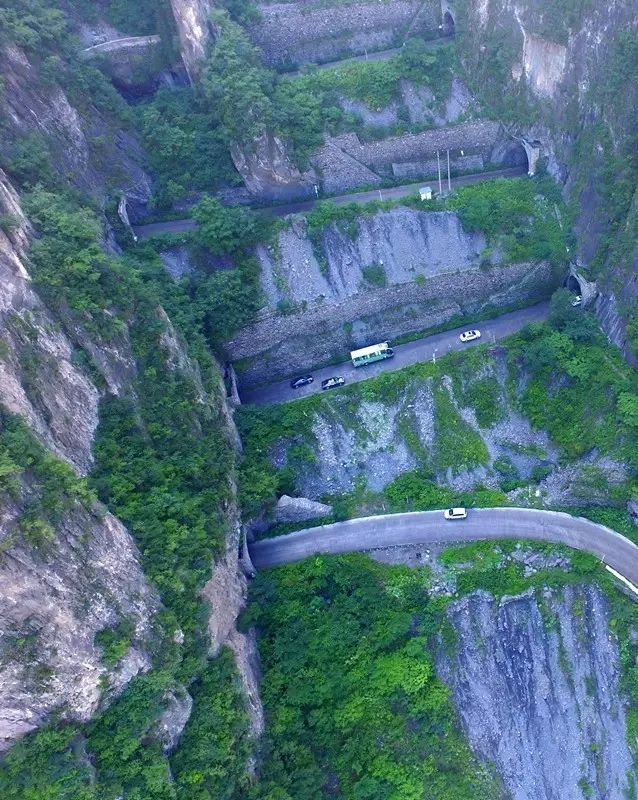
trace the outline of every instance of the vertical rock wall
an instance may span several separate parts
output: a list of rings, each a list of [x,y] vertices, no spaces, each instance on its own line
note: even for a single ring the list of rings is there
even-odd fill
[[[495,764],[514,800],[582,800],[583,796],[598,800],[624,797],[632,761],[626,739],[625,705],[619,694],[619,648],[615,637],[610,634],[610,613],[603,594],[596,586],[570,586],[556,593],[546,589],[539,598],[531,592],[497,601],[481,591],[452,604],[448,613],[459,640],[455,655],[441,659],[440,670],[445,681],[451,686],[453,697],[472,748],[484,760]]]

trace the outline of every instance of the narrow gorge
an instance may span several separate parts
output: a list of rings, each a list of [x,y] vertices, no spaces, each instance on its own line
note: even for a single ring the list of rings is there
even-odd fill
[[[463,521],[443,521],[446,507],[543,509],[593,521],[638,545],[638,159],[638,9],[634,0],[569,2],[304,0],[276,3],[241,0],[7,0],[0,15],[0,796],[9,800],[596,800],[627,800],[638,796],[638,589],[567,537],[564,544],[518,542],[515,523],[501,541],[464,541]],[[362,536],[359,553],[320,555],[258,571],[250,558],[256,542],[339,521],[430,509],[440,512],[445,541],[371,548]],[[433,335],[440,344],[424,357],[353,369],[349,352],[380,342],[425,349]],[[506,333],[489,333],[507,313],[522,320]],[[466,346],[458,332],[483,328],[482,336]],[[341,387],[322,392],[321,380],[344,375]],[[259,402],[260,391],[280,387],[275,403]]]

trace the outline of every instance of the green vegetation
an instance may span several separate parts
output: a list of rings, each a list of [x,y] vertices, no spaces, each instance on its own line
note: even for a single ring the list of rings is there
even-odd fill
[[[126,652],[131,644],[134,632],[134,625],[128,620],[124,618],[119,621],[118,626],[106,628],[96,634],[95,639],[95,644],[102,648],[102,661],[106,666],[111,667],[115,666],[120,659]]]
[[[239,25],[231,20],[227,12],[221,10],[212,12],[211,21],[220,31],[210,51],[202,85],[204,93],[209,103],[216,108],[220,123],[220,131],[226,140],[250,146],[270,125],[272,118],[273,75],[261,65],[260,51],[251,44],[247,35]]]
[[[153,97],[138,108],[138,127],[154,177],[153,200],[158,210],[168,209],[175,202],[184,198],[192,191],[213,191],[222,185],[236,185],[241,182],[230,157],[227,140],[220,130],[219,118],[203,97],[191,87],[173,91],[163,86]]]
[[[101,226],[94,212],[59,194],[37,187],[24,198],[25,209],[41,236],[33,245],[30,256],[35,284],[46,301],[63,316],[70,313],[75,322],[84,326],[89,332],[109,338],[124,330],[124,321],[130,314],[137,276],[120,261],[106,255],[100,243]]]
[[[247,784],[245,766],[250,744],[247,734],[247,720],[232,654],[224,649],[215,661],[209,664],[191,690],[194,700],[194,709],[185,730],[183,744],[171,759],[163,754],[158,739],[152,735],[155,722],[166,706],[166,691],[171,691],[171,662],[175,655],[166,651],[156,662],[153,673],[135,678],[121,697],[82,729],[74,726],[46,727],[18,742],[0,761],[0,792],[6,800],[106,800],[121,796],[135,800],[245,800]]]
[[[440,388],[435,391],[435,421],[436,439],[434,460],[437,468],[440,472],[445,472],[449,469],[455,472],[472,469],[477,466],[487,464],[489,460],[489,455],[486,445],[481,437],[460,415],[456,409],[448,392],[445,388]]]
[[[365,281],[370,285],[381,288],[385,287],[387,283],[387,278],[385,270],[383,266],[378,264],[374,264],[366,266],[362,270],[362,274]]]
[[[412,80],[418,85],[430,85],[435,87],[437,103],[444,103],[450,92],[453,74],[454,50],[449,47],[427,48],[421,39],[410,39],[405,45],[399,55],[384,61],[356,62],[327,69],[317,70],[292,78],[283,78],[277,84],[273,99],[273,122],[276,129],[292,143],[297,159],[304,163],[308,156],[321,145],[325,128],[333,135],[347,131],[355,131],[366,139],[374,136],[374,130],[365,125],[358,115],[344,112],[340,105],[340,97],[365,103],[370,109],[379,109],[400,98],[400,79]],[[400,122],[388,131],[394,135],[413,129],[404,122]]]
[[[91,512],[96,499],[85,480],[78,478],[70,466],[49,452],[35,437],[22,417],[8,413],[0,406],[0,494],[20,503],[22,509],[17,521],[17,532],[2,541],[1,551],[10,546],[19,534],[33,547],[42,547],[56,539],[55,528],[65,514],[79,505]]]
[[[628,411],[633,407],[633,398],[638,396],[638,378],[635,372],[623,362],[619,352],[608,345],[599,331],[593,315],[571,306],[569,293],[561,289],[553,298],[549,324],[531,326],[513,338],[509,344],[510,358],[519,370],[524,367],[531,376],[520,399],[521,408],[529,417],[535,426],[546,430],[568,458],[575,458],[597,447],[601,453],[613,453],[630,465],[634,473],[638,467],[638,432]]]
[[[333,792],[344,798],[385,797],[399,800],[492,798],[496,793],[492,779],[475,762],[462,736],[446,687],[435,677],[432,653],[441,618],[441,603],[427,597],[428,571],[378,565],[360,554],[336,558],[314,558],[260,575],[251,587],[251,603],[244,622],[257,622],[263,671],[262,692],[267,716],[265,761],[262,782],[266,796],[304,800],[323,796],[326,784],[334,786]]]
[[[559,186],[548,176],[541,176],[533,180],[522,178],[513,180],[499,179],[469,186],[459,187],[455,195],[447,201],[446,207],[459,213],[464,229],[470,231],[483,231],[491,247],[499,243],[509,261],[548,260],[554,265],[566,266],[568,258],[564,233],[560,218],[560,208],[564,209]]]

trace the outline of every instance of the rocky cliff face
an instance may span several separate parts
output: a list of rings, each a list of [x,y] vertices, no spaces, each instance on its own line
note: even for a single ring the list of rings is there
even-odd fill
[[[236,626],[237,617],[246,604],[247,590],[246,574],[251,568],[249,562],[240,562],[239,552],[245,549],[241,524],[241,514],[235,499],[227,508],[229,528],[224,555],[215,562],[211,576],[202,593],[203,597],[210,605],[211,612],[208,627],[211,645],[210,650],[212,656],[216,655],[221,647],[227,645],[232,649],[241,678],[250,715],[252,731],[256,738],[262,735],[264,728],[264,714],[258,686],[260,672],[259,661],[254,630],[246,634],[238,632]]]
[[[594,262],[598,284],[605,297],[600,300],[601,322],[612,340],[631,358],[625,326],[628,317],[638,298],[632,277],[638,264],[635,246],[637,211],[635,195],[632,208],[622,208],[614,221],[608,194],[620,194],[614,185],[603,185],[613,173],[619,180],[622,159],[632,160],[630,138],[636,135],[636,87],[630,76],[636,70],[634,49],[623,47],[624,38],[634,35],[638,18],[636,4],[628,0],[614,0],[604,6],[594,4],[561,11],[550,1],[521,4],[505,0],[461,0],[457,4],[460,53],[468,73],[476,78],[476,87],[486,91],[500,114],[507,114],[510,126],[525,134],[528,139],[540,139],[551,170],[566,184],[566,192],[578,200],[581,211],[577,229],[581,262],[586,265]],[[618,232],[611,248],[605,239],[612,221]],[[611,306],[624,309],[620,316],[609,312]],[[636,185],[629,172],[626,179]]]
[[[194,81],[199,75],[203,61],[206,55],[206,50],[211,34],[209,15],[215,6],[212,0],[170,0],[179,35],[182,58],[190,80]]]
[[[146,581],[130,534],[116,518],[97,509],[90,512],[79,505],[64,515],[56,529],[56,540],[41,547],[30,546],[20,535],[17,525],[19,509],[15,503],[4,502],[0,512],[0,584],[2,591],[0,610],[0,750],[5,749],[13,740],[43,724],[53,711],[66,720],[87,720],[96,710],[106,687],[108,697],[119,693],[135,674],[149,669],[151,664],[149,649],[152,631],[152,618],[159,605],[158,598]],[[95,643],[95,634],[106,628],[116,628],[123,620],[132,625],[131,645],[112,670],[103,665],[101,648]]]
[[[51,153],[51,165],[64,180],[95,196],[104,196],[115,185],[120,193],[126,193],[139,203],[146,204],[150,195],[150,179],[143,169],[144,157],[142,150],[133,136],[117,127],[92,103],[80,108],[72,103],[63,89],[55,83],[42,81],[36,68],[20,48],[10,45],[0,49],[0,68],[4,81],[3,91],[0,97],[0,115],[5,123],[0,130],[0,145],[10,154],[16,138],[35,133],[44,137]]]
[[[610,633],[610,613],[603,594],[593,586],[568,586],[560,592],[545,591],[539,596],[529,593],[496,601],[487,593],[476,593],[450,605],[449,617],[459,639],[455,657],[440,659],[440,673],[452,689],[453,697],[471,746],[482,759],[495,764],[513,800],[581,800],[584,796],[597,799],[625,797],[632,763],[626,740],[625,709],[618,692],[619,652],[617,640]]]
[[[431,213],[400,208],[359,218],[353,229],[333,224],[325,228],[319,245],[308,238],[302,218],[294,218],[290,229],[280,233],[276,252],[263,247],[257,251],[262,267],[262,285],[269,304],[252,324],[238,332],[225,347],[231,360],[259,357],[243,365],[240,378],[243,388],[290,374],[326,360],[328,354],[341,354],[350,349],[440,324],[460,313],[474,313],[487,304],[504,305],[524,299],[537,300],[552,288],[554,278],[548,263],[500,265],[498,255],[493,254],[481,265],[486,242],[482,234],[465,232],[456,213]]]
[[[285,144],[281,138],[266,130],[256,141],[249,146],[234,143],[231,147],[231,155],[236,168],[242,177],[249,192],[261,199],[270,200],[278,200],[299,197],[313,193],[313,181],[311,175],[302,175],[293,163],[287,152]]]
[[[73,362],[73,346],[33,290],[26,266],[29,226],[20,205],[18,196],[4,173],[0,170],[0,213],[9,215],[16,222],[8,235],[0,229],[0,336],[4,345],[0,353],[0,396],[6,408],[25,417],[32,428],[51,450],[69,462],[81,473],[87,473],[92,463],[91,446],[98,419],[98,391]]]

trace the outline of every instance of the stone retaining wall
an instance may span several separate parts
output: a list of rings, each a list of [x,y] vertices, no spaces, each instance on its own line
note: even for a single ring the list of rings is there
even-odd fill
[[[414,0],[394,0],[390,2],[359,2],[330,6],[323,0],[300,0],[294,3],[264,4],[258,7],[263,19],[250,30],[253,41],[262,48],[264,62],[270,66],[313,62],[318,63],[336,59],[345,54],[362,54],[366,51],[380,50],[391,47],[412,24],[411,35],[437,29],[440,22],[440,4],[428,0],[424,3]]]
[[[245,359],[239,377],[240,387],[245,389],[286,377],[332,359],[344,356],[352,347],[423,330],[443,323],[460,313],[475,314],[487,305],[502,306],[525,301],[534,302],[545,296],[556,283],[549,263],[523,263],[499,267],[439,275],[421,283],[410,282],[360,294],[330,306],[318,304],[299,312],[284,316],[274,313],[243,329],[225,347],[228,358],[234,361]]]
[[[527,162],[522,144],[509,137],[498,121],[472,121],[463,124],[432,129],[418,133],[391,137],[378,141],[362,143],[354,132],[326,139],[325,144],[311,160],[320,173],[324,191],[332,193],[345,192],[365,186],[377,186],[383,177],[425,177],[437,173],[436,151],[443,154],[441,165],[443,172],[447,167],[446,150],[450,151],[451,165],[455,170],[482,169],[485,161],[510,167]]]

